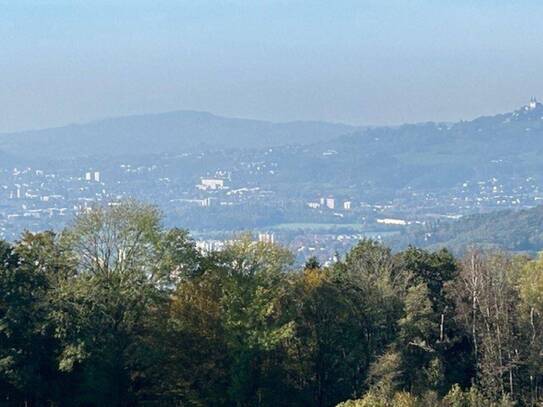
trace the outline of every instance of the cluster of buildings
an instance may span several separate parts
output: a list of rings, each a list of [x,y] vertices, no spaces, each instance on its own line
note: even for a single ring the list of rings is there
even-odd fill
[[[201,252],[205,254],[215,252],[220,252],[224,250],[229,246],[236,242],[236,237],[225,239],[196,239],[195,244],[196,248]],[[267,232],[259,232],[254,239],[254,242],[264,243],[271,244],[275,244],[276,240],[275,233]]]
[[[306,203],[307,207],[314,209],[331,209],[329,210],[341,209],[347,211],[351,210],[353,206],[353,202],[350,200],[346,200],[340,201],[336,200],[332,195],[327,197],[322,197],[315,201],[310,201]]]
[[[486,212],[498,209],[532,207],[543,202],[543,183],[535,177],[499,179],[495,177],[477,180],[467,180],[452,188],[428,190],[407,187],[397,191],[388,199],[368,195],[364,188],[327,185],[325,190],[319,190],[320,185],[311,185],[304,189],[296,190],[283,178],[281,182],[274,181],[282,172],[281,162],[243,159],[234,162],[231,168],[218,165],[214,157],[204,160],[205,156],[187,153],[180,156],[157,156],[134,159],[132,163],[125,160],[97,159],[39,167],[0,168],[0,239],[16,239],[23,230],[59,229],[70,222],[75,214],[81,213],[96,205],[132,198],[155,204],[161,208],[168,220],[171,213],[180,213],[171,226],[187,226],[202,233],[198,243],[202,250],[209,251],[220,250],[228,239],[215,239],[209,226],[200,229],[199,219],[207,220],[206,225],[213,225],[217,221],[237,214],[240,220],[221,232],[235,232],[246,229],[245,220],[250,218],[259,226],[250,228],[264,231],[256,237],[259,241],[284,243],[302,257],[318,254],[323,261],[332,260],[336,250],[341,252],[360,238],[372,234],[378,238],[384,233],[399,230],[409,225],[439,218],[453,219],[467,213]],[[299,224],[295,233],[277,232],[276,223]],[[329,225],[339,224],[331,230],[314,232],[314,225]]]

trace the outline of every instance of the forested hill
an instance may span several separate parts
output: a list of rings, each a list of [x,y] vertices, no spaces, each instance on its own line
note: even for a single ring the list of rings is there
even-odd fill
[[[296,148],[274,149],[273,158],[280,165],[274,175],[274,180],[280,179],[294,189],[294,183],[329,185],[348,187],[352,186],[368,195],[375,190],[385,191],[390,197],[403,188],[421,191],[447,189],[461,185],[466,182],[475,182],[495,178],[516,184],[530,177],[536,177],[543,172],[543,162],[540,158],[543,154],[543,104],[532,103],[513,112],[489,117],[482,117],[469,122],[409,124],[397,127],[382,127],[368,128],[341,136],[333,140]]]
[[[432,172],[426,178],[459,177],[517,169],[542,170],[543,164],[538,158],[543,151],[543,104],[533,102],[512,112],[453,123],[430,123],[408,124],[396,127],[357,127],[341,124],[321,122],[297,122],[281,123],[222,117],[203,112],[185,111],[122,117],[62,127],[0,135],[0,150],[21,157],[44,157],[69,158],[98,155],[142,155],[158,153],[182,153],[189,150],[252,149],[265,149],[271,146],[292,145],[306,145],[318,153],[330,149],[343,154],[337,157],[347,169],[355,163],[360,166],[377,161],[380,172],[409,175],[406,171]]]
[[[484,179],[496,176],[518,177],[533,176],[543,171],[543,162],[540,158],[543,151],[543,104],[534,102],[513,112],[456,123],[428,123],[404,125],[396,128],[390,127],[369,128],[328,143],[326,147],[338,152],[337,159],[343,155],[344,159],[349,157],[353,163],[357,157],[360,162],[373,161],[379,163],[372,172],[382,172],[380,183],[387,183],[389,179],[401,179],[404,185],[438,188],[453,185],[468,179]]]
[[[537,252],[543,250],[543,205],[530,209],[517,211],[509,210],[466,216],[454,222],[440,222],[430,225],[410,227],[399,237],[395,237],[393,244],[396,248],[404,247],[410,244],[428,248],[447,247],[456,252],[462,252],[471,245],[475,244],[480,247],[497,248],[506,249],[512,251],[520,251]]]
[[[166,153],[204,152],[208,155],[198,158],[204,161],[213,155],[209,171],[235,167],[242,159],[245,163],[270,160],[270,165],[278,165],[270,181],[283,183],[287,189],[294,190],[309,184],[346,186],[370,192],[377,190],[391,194],[403,188],[426,189],[434,190],[455,187],[467,181],[476,181],[493,178],[507,179],[513,182],[543,173],[543,104],[532,102],[512,112],[455,123],[432,123],[410,124],[397,127],[356,128],[348,125],[313,122],[275,123],[251,120],[225,118],[202,112],[180,112],[109,119],[86,124],[37,131],[0,135],[0,151],[26,159],[45,157],[52,159],[71,159],[80,157],[143,156]],[[268,151],[274,145],[273,154]]]
[[[357,129],[348,125],[322,122],[303,122],[275,123],[263,121],[221,117],[206,112],[184,111],[176,111],[167,113],[121,117],[62,127],[0,135],[0,149],[24,157],[46,157],[50,156],[68,159],[81,156],[104,155],[143,155],[151,153],[179,153],[196,149],[243,148],[260,148],[288,144],[305,144],[325,141]]]

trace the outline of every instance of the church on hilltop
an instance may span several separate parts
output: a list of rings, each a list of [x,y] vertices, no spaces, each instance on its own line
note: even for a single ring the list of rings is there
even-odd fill
[[[526,110],[533,110],[537,108],[539,104],[540,105],[541,105],[534,96],[530,99],[530,101],[526,107]]]

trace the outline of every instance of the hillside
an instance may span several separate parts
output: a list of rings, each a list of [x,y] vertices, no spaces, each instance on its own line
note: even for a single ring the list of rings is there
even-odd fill
[[[484,179],[495,176],[520,177],[539,175],[543,169],[543,162],[540,158],[543,153],[543,105],[532,101],[530,104],[510,113],[478,118],[472,121],[453,123],[426,123],[400,126],[396,128],[386,127],[366,129],[352,135],[347,135],[334,142],[328,143],[328,147],[339,153],[334,157],[353,163],[357,160],[367,161],[372,160],[379,163],[376,170],[390,178],[399,178],[399,185],[434,188],[447,187],[468,179]]]
[[[430,225],[411,227],[399,237],[395,237],[391,242],[396,249],[412,245],[430,248],[447,247],[456,252],[461,252],[471,245],[500,248],[515,251],[522,251],[535,252],[543,250],[543,205],[530,209],[517,211],[509,210],[466,216],[454,222],[440,222]]]
[[[161,153],[179,153],[194,149],[239,148],[260,148],[288,144],[307,144],[325,141],[357,129],[349,125],[320,122],[303,122],[275,123],[263,121],[221,117],[209,113],[188,111],[177,111],[166,113],[141,115],[107,119],[84,124],[78,124],[55,128],[0,135],[0,148],[9,153],[28,158],[51,157],[66,159],[85,156],[101,155],[139,155]]]
[[[327,141],[305,146],[274,149],[273,154],[266,151],[253,152],[242,160],[265,161],[280,163],[272,176],[267,177],[270,181],[290,186],[297,184],[297,188],[307,185],[327,185],[358,190],[362,199],[371,199],[375,191],[380,191],[390,197],[402,190],[431,191],[451,189],[468,182],[475,184],[479,181],[496,178],[503,182],[516,183],[529,177],[536,177],[543,172],[543,161],[539,159],[543,154],[543,105],[537,103],[520,108],[514,112],[488,117],[482,117],[469,122],[409,124],[397,127],[367,128]]]
[[[163,153],[208,152],[205,157],[196,157],[191,161],[199,170],[211,173],[219,169],[239,170],[244,162],[265,162],[274,168],[273,174],[264,175],[257,181],[262,184],[281,185],[282,190],[291,192],[306,187],[348,188],[363,200],[392,196],[401,190],[433,191],[449,189],[465,183],[495,178],[513,183],[529,177],[536,177],[543,172],[543,105],[534,101],[512,112],[455,123],[432,123],[408,124],[396,127],[355,128],[347,125],[316,122],[275,123],[252,120],[224,118],[207,113],[185,111],[109,119],[85,124],[13,134],[0,135],[0,151],[28,159],[46,157],[50,160],[89,157],[114,157],[159,155]]]
[[[15,157],[0,150],[0,163],[1,163],[0,167],[3,168],[12,167],[10,166],[16,165],[17,161]]]

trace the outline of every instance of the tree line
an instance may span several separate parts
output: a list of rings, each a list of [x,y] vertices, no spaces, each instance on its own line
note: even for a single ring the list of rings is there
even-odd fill
[[[116,206],[97,208],[76,218],[72,226],[62,232],[24,233],[16,243],[0,242],[0,405],[13,406],[378,406],[536,406],[543,402],[543,259],[473,249],[459,260],[446,250],[431,252],[412,247],[396,254],[376,241],[364,240],[331,266],[323,267],[313,258],[302,267],[294,267],[293,255],[281,246],[253,241],[249,236],[242,236],[221,252],[201,254],[186,230],[162,228],[160,213],[153,207],[135,202],[125,202]]]

